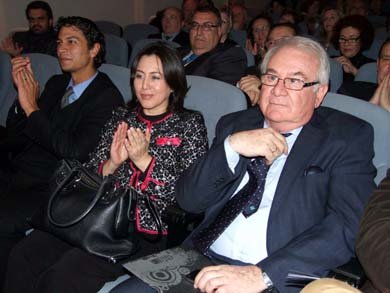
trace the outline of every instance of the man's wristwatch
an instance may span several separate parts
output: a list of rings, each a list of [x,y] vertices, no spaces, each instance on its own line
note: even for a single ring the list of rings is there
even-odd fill
[[[264,282],[267,287],[266,289],[261,292],[267,293],[268,292],[272,292],[274,286],[272,281],[269,277],[266,272],[262,271],[262,275],[263,279]]]

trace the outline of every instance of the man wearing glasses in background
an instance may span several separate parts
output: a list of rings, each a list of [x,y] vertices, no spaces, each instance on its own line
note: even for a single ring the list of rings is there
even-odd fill
[[[377,64],[377,83],[373,83],[364,81],[355,81],[343,83],[343,85],[339,88],[338,93],[350,96],[368,101],[390,111],[390,38],[387,38],[382,45],[379,52],[376,64]]]
[[[243,76],[247,65],[246,55],[242,48],[230,43],[220,43],[221,34],[221,18],[218,9],[208,6],[197,9],[194,14],[190,26],[190,41],[191,49],[181,51],[182,58],[185,69],[186,75],[193,75],[202,76],[219,80],[235,85],[239,79]]]
[[[26,9],[26,17],[29,23],[29,30],[24,32],[17,32],[3,40],[0,46],[1,49],[13,57],[26,53],[39,53],[48,54],[57,57],[57,53],[56,49],[57,45],[56,41],[57,41],[56,35],[53,29],[53,15],[52,10],[48,3],[44,1],[34,1],[29,3]]]
[[[288,286],[285,281],[289,272],[295,271],[325,276],[330,269],[346,263],[355,253],[355,239],[364,207],[375,185],[373,179],[376,172],[372,162],[373,154],[373,130],[369,124],[359,119],[320,105],[328,89],[329,63],[326,53],[318,42],[302,37],[284,38],[268,51],[261,66],[261,80],[262,84],[258,106],[222,117],[217,126],[216,136],[209,152],[188,169],[177,183],[176,198],[182,208],[193,213],[205,213],[204,220],[185,241],[185,245],[192,247],[209,257],[214,264],[202,269],[195,278],[194,286],[203,292],[270,292],[274,289],[282,293],[299,292],[300,288]]]
[[[261,79],[258,77],[259,71],[258,73],[259,68],[249,68],[245,71],[249,74],[241,78],[237,85],[248,97],[248,101],[251,106],[255,106],[258,102],[260,97]],[[266,43],[266,50],[270,49],[283,39],[288,37],[292,37],[297,35],[297,30],[294,24],[286,23],[278,23],[271,28],[268,35]]]

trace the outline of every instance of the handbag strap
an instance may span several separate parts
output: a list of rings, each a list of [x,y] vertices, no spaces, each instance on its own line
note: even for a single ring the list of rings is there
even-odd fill
[[[68,227],[75,224],[79,222],[87,216],[95,206],[100,198],[102,197],[104,193],[103,191],[107,181],[109,180],[109,177],[105,177],[103,181],[100,185],[98,191],[89,205],[78,217],[69,221],[62,223],[59,222],[54,219],[52,213],[52,208],[54,200],[60,192],[78,173],[82,172],[85,176],[91,177],[86,169],[80,165],[73,168],[66,178],[59,184],[51,196],[48,203],[47,212],[48,218],[51,224],[55,225],[55,226],[63,228]]]
[[[149,196],[145,195],[144,195],[146,203],[146,205],[155,222],[157,227],[158,233],[155,239],[150,239],[150,241],[155,243],[159,241],[162,237],[163,233],[163,224],[159,213],[154,203],[150,200]]]

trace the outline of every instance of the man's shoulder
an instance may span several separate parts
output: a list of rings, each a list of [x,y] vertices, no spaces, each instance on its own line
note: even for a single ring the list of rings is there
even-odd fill
[[[247,109],[227,114],[220,118],[219,123],[219,124],[226,125],[232,124],[235,125],[243,125],[247,123],[247,122],[256,124],[264,119],[259,107],[254,106]]]
[[[158,34],[150,34],[146,37],[149,39],[161,39],[162,37],[161,33],[156,33]]]
[[[372,126],[367,122],[353,115],[331,108],[325,106],[321,106],[316,110],[314,115],[312,121],[315,121],[314,124],[318,122],[325,126],[329,130],[340,133],[348,133],[353,129],[363,127],[367,127],[372,129]]]
[[[337,92],[341,94],[346,95],[367,101],[369,101],[374,94],[376,89],[377,89],[378,85],[374,83],[362,81],[350,81],[348,82],[344,82],[338,90]]]
[[[98,71],[98,73],[96,77],[91,83],[88,87],[91,87],[91,90],[93,90],[97,93],[98,93],[95,98],[97,98],[101,96],[106,100],[113,100],[111,101],[118,100],[116,101],[117,103],[120,99],[121,103],[123,103],[123,98],[119,90],[107,74],[103,72]],[[107,99],[107,93],[111,94],[110,95],[110,99]]]
[[[221,54],[225,55],[229,55],[237,57],[246,58],[245,51],[239,46],[232,43],[219,43],[215,49],[214,52],[216,54],[222,55]]]
[[[26,42],[28,40],[30,33],[29,31],[17,31],[12,34],[12,38],[14,42],[23,43],[21,42]]]

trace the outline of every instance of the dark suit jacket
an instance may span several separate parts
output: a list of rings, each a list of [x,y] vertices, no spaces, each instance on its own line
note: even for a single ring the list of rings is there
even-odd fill
[[[369,101],[373,96],[378,86],[378,84],[369,82],[361,81],[351,81],[349,82],[344,82],[338,90],[337,93],[350,96],[353,97],[367,101]]]
[[[177,35],[171,40],[170,41],[180,44],[182,48],[189,48],[190,46],[190,42],[188,33],[184,31],[180,31],[178,35]],[[150,39],[162,39],[162,33],[157,33],[159,34],[152,34],[147,37]]]
[[[298,289],[285,287],[285,279],[290,270],[325,275],[329,269],[336,267],[348,261],[354,255],[355,237],[363,210],[374,185],[375,168],[372,163],[373,153],[373,129],[368,123],[346,114],[329,108],[322,107],[315,112],[312,118],[303,128],[289,154],[278,183],[268,221],[267,240],[268,257],[257,264],[268,274],[280,292],[298,292]],[[208,226],[215,218],[236,189],[245,173],[249,159],[241,157],[233,175],[227,163],[224,148],[224,139],[229,135],[239,131],[259,128],[263,125],[264,119],[258,108],[254,107],[247,110],[225,116],[218,123],[214,142],[208,153],[197,161],[187,170],[179,181],[176,188],[177,200],[181,207],[188,211],[196,213],[205,212],[205,219],[194,232]],[[185,242],[191,246],[191,236]]]
[[[18,32],[14,33],[13,38],[14,43],[17,43],[21,47],[23,47],[22,52],[23,54],[28,53],[37,53],[48,54],[53,56],[57,58],[57,36],[53,29],[47,32],[42,34],[36,34],[30,31]]]
[[[220,44],[212,50],[203,54],[190,63],[185,68],[186,75],[191,75],[202,76],[226,82],[235,86],[242,76],[244,76],[247,63],[246,55],[243,49],[232,44]],[[183,50],[180,52],[182,57],[186,56],[190,50]]]
[[[374,192],[365,211],[361,224],[359,234],[357,240],[357,254],[361,263],[371,282],[365,286],[364,291],[368,293],[373,292],[390,292],[390,281],[389,277],[390,271],[390,191],[390,168],[386,177]]]
[[[60,106],[62,97],[70,80],[70,75],[55,75],[47,83],[38,103],[40,110],[33,112],[27,119],[17,100],[10,110],[7,121],[7,139],[3,144],[3,151],[12,151],[11,166],[15,173],[14,178],[19,178],[25,182],[47,182],[60,158],[70,158],[84,161],[88,158],[88,154],[96,147],[102,127],[111,115],[113,109],[123,104],[123,98],[118,90],[106,74],[100,72],[83,93],[78,100],[63,109]]]

